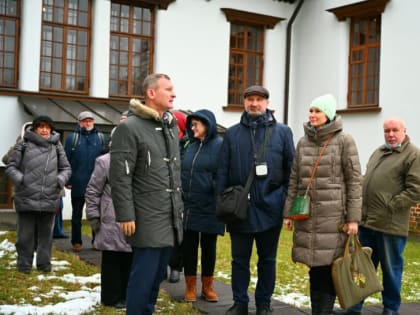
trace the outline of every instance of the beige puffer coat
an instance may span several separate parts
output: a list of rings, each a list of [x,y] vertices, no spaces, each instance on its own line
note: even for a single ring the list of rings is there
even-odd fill
[[[298,142],[289,183],[288,196],[284,210],[284,215],[286,219],[290,211],[293,198],[298,195],[304,195],[313,167],[323,145],[331,133],[335,134],[325,150],[320,162],[309,193],[311,200],[311,218],[299,221],[294,221],[294,228],[292,258],[294,262],[301,262],[310,267],[329,265],[343,253],[346,234],[339,232],[339,226],[347,222],[359,222],[361,217],[361,171],[357,148],[352,136],[342,133],[342,121],[339,115],[334,121],[316,130],[307,123],[304,124],[305,135]]]

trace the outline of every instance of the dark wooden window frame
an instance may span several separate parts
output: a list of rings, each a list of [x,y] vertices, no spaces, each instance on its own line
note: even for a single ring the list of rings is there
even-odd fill
[[[148,41],[150,46],[148,70],[145,73],[153,73],[154,57],[155,23],[155,13],[154,6],[147,3],[149,1],[134,1],[114,0],[111,2],[120,5],[126,5],[130,7],[130,14],[128,18],[128,32],[114,31],[110,27],[110,39],[111,41],[113,36],[121,38],[128,38],[128,47],[126,52],[128,60],[126,65],[127,71],[127,80],[123,80],[119,77],[112,80],[120,84],[127,84],[127,93],[116,93],[111,90],[111,70],[110,68],[109,87],[109,93],[111,97],[137,97],[142,98],[141,91],[141,81],[140,84],[140,93],[136,93],[132,91],[134,80],[132,75],[133,69],[133,41],[136,40]],[[149,9],[151,14],[150,27],[150,35],[134,34],[130,31],[132,29],[134,21],[132,12],[134,7],[138,7],[144,9]],[[120,63],[111,64],[111,56],[113,51],[118,53],[119,56],[122,51],[121,49],[112,49],[112,45],[110,45],[110,67],[118,67],[117,76],[120,76]],[[111,24],[112,22],[112,15],[111,17]],[[141,21],[140,19],[135,21]],[[137,66],[138,69],[141,66]]]
[[[53,81],[53,73],[54,52],[49,55],[44,55],[42,50],[47,48],[43,43],[47,41],[44,37],[44,31],[42,31],[40,80],[40,90],[52,92],[53,91],[66,93],[87,95],[89,91],[90,79],[90,66],[91,36],[92,6],[92,1],[88,1],[87,17],[86,26],[76,25],[68,23],[68,0],[64,0],[64,10],[63,15],[64,21],[61,23],[54,21],[50,21],[42,19],[42,29],[46,26],[62,30],[62,53],[61,58],[57,57],[56,59],[61,59],[61,72],[56,73],[61,75],[60,88],[53,87],[51,83],[50,86],[41,86],[43,73],[51,75],[51,82]],[[76,58],[71,58],[75,63],[76,74],[67,74],[67,61],[71,59],[66,57],[69,44],[67,40],[67,35],[69,31],[82,31],[87,33],[86,45],[81,45],[78,39],[76,43],[72,43],[72,46],[76,46],[76,51],[78,51],[80,47],[86,47],[86,58],[82,59],[78,58],[80,53],[76,53]],[[67,87],[66,80],[71,77],[80,78],[84,78],[84,82],[83,89],[73,89],[69,90]],[[51,71],[43,71],[43,67],[42,60],[44,56],[51,60]],[[79,70],[77,64],[77,60],[85,63],[85,75],[79,75]],[[52,48],[55,42],[54,38],[50,41]],[[75,12],[80,10],[71,10]]]
[[[18,84],[18,65],[20,33],[19,32],[20,28],[21,12],[21,0],[15,0],[15,6],[10,7],[8,1],[6,0],[5,5],[5,12],[0,13],[0,21],[2,29],[2,32],[0,36],[0,40],[2,43],[0,53],[1,53],[0,66],[0,87],[5,88],[17,88]],[[14,34],[7,34],[6,23],[12,23],[14,26]],[[13,65],[11,66],[6,65],[6,59],[13,53]],[[6,78],[7,75],[6,72],[13,72],[13,77],[10,83]],[[13,48],[9,49],[8,40],[12,39],[13,37],[14,43]],[[17,10],[14,13],[9,10],[13,9]]]
[[[353,24],[361,19],[365,19],[369,21],[375,18],[379,18],[384,11],[389,0],[371,0],[329,9],[326,11],[333,13],[339,21],[344,21],[348,18],[351,20],[350,25],[351,25],[350,34],[349,57],[348,87],[347,100],[347,108],[338,110],[336,111],[341,114],[347,113],[372,112],[380,112],[381,110],[379,104],[352,104],[351,100],[352,80],[352,53],[356,50],[368,49],[374,46],[380,47],[380,43],[370,43],[362,46],[354,47],[353,44]],[[367,66],[368,60],[367,56],[364,62]],[[379,92],[379,85],[378,87],[378,94]],[[379,69],[378,74],[379,76]]]
[[[276,24],[284,19],[282,18],[271,16],[243,11],[227,8],[220,8],[225,13],[227,21],[238,26],[261,28],[261,40],[260,44],[261,50],[260,52],[245,50],[236,51],[234,48],[230,47],[229,60],[229,71],[231,68],[231,59],[232,53],[239,53],[247,57],[252,55],[261,57],[260,65],[258,70],[259,74],[259,80],[254,84],[263,84],[262,80],[264,67],[264,53],[265,30],[274,28]],[[239,112],[243,111],[243,104],[232,104],[230,103],[222,108],[226,111],[235,111]],[[234,94],[238,95],[242,94],[243,91],[234,91]],[[231,86],[228,86],[227,97],[229,97]],[[245,80],[241,80],[247,83],[246,73],[245,75]],[[229,76],[228,79],[230,81]]]

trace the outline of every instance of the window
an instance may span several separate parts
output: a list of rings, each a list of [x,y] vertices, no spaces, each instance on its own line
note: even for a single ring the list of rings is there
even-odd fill
[[[228,104],[242,104],[242,92],[247,86],[257,84],[262,85],[263,64],[264,52],[264,29],[260,27],[233,24],[231,25],[230,44],[229,75],[228,94]]]
[[[246,12],[231,9],[221,8],[226,15],[227,20],[231,23],[230,34],[230,51],[229,64],[228,87],[228,104],[227,108],[233,110],[242,110],[242,93],[247,86],[256,84],[263,85],[264,57],[264,48],[265,30],[268,28],[273,28],[282,18],[263,15]]]
[[[17,74],[18,70],[17,67],[19,35],[18,33],[20,21],[20,1],[4,0],[0,0],[0,87],[8,87],[17,88]]]
[[[348,107],[359,106],[379,106],[379,79],[380,57],[380,41],[381,17],[377,16],[370,18],[352,18],[351,21],[349,64],[349,90]]]
[[[154,12],[152,8],[147,6],[143,7],[128,4],[112,3],[111,10],[111,28],[110,51],[110,64],[109,93],[113,96],[141,96],[142,82],[147,75],[152,72],[153,66],[154,36]]]
[[[91,1],[87,0],[43,0],[42,33],[41,56],[40,85],[40,89],[45,90],[51,90],[84,94],[88,94],[89,82],[89,59],[91,28]]]
[[[350,20],[350,34],[348,76],[348,89],[347,98],[348,106],[347,110],[379,110],[379,96],[380,64],[381,30],[381,15],[384,11],[385,7],[389,0],[370,0],[331,9],[327,11],[334,13],[339,21],[345,21],[348,17]]]

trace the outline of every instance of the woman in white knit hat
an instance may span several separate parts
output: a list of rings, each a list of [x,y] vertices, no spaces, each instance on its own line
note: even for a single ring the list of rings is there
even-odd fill
[[[316,98],[310,103],[308,121],[303,124],[305,134],[298,142],[289,183],[288,196],[284,209],[284,223],[287,229],[294,230],[292,257],[293,261],[303,263],[309,267],[310,290],[311,306],[313,315],[331,315],[336,296],[331,274],[332,262],[343,254],[347,236],[340,227],[345,225],[347,233],[356,235],[361,214],[361,171],[356,144],[351,136],[343,132],[343,124],[340,116],[336,116],[336,101],[333,95],[328,94]],[[295,196],[304,196],[315,164],[325,144],[325,149],[321,157],[309,190],[311,214],[309,218],[301,220],[293,220],[289,218],[292,203]]]

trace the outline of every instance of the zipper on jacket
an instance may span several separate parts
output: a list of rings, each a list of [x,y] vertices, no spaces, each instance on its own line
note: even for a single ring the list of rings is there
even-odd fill
[[[192,186],[192,178],[194,166],[196,160],[199,154],[202,147],[203,143],[204,142],[200,141],[200,144],[198,149],[194,155],[191,166],[190,175],[189,188],[189,192],[191,192]]]

